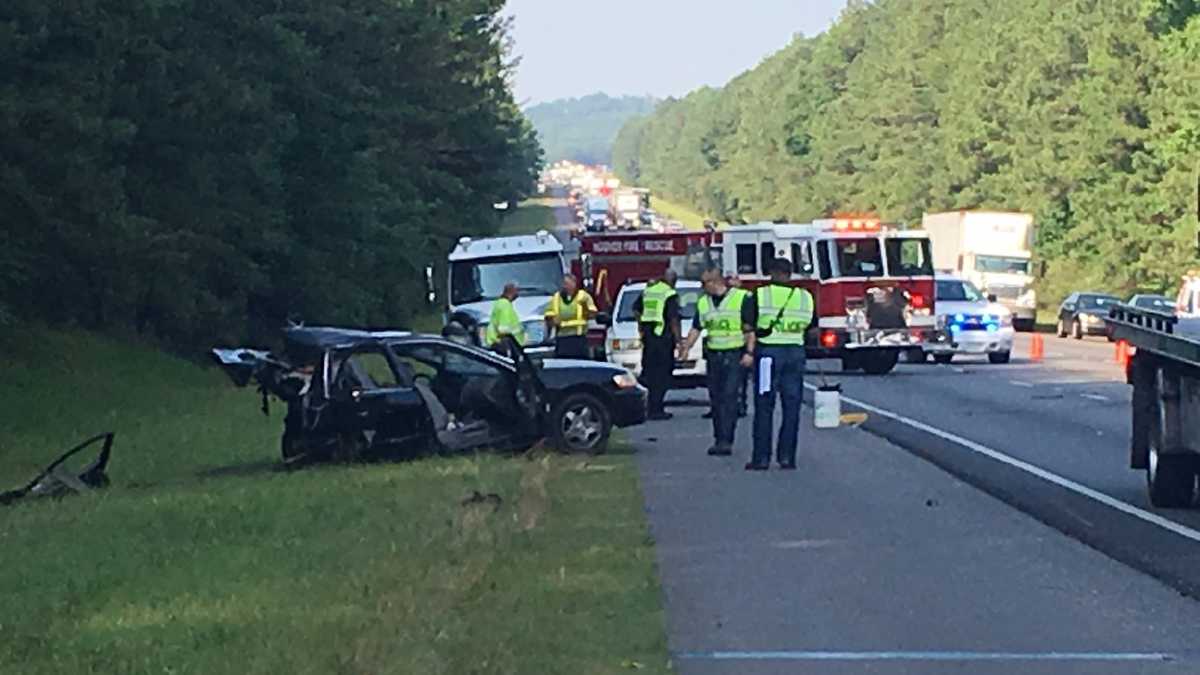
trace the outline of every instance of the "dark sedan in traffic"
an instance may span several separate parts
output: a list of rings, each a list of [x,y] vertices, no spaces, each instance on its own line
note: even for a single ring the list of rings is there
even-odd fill
[[[1107,325],[1105,321],[1111,307],[1121,302],[1118,298],[1109,294],[1085,292],[1075,292],[1065,299],[1059,309],[1056,332],[1059,337],[1066,337],[1070,335],[1076,339],[1081,339],[1086,335],[1106,335]]]

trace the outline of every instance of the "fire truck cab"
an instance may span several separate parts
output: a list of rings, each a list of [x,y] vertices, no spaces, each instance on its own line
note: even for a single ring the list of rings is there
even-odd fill
[[[930,239],[924,232],[904,230],[884,225],[875,217],[837,217],[805,223],[764,223],[732,227],[721,232],[720,255],[723,271],[740,279],[744,288],[751,289],[768,283],[767,266],[772,259],[780,257],[793,261],[792,283],[811,292],[815,300],[814,320],[808,334],[807,353],[810,358],[840,358],[845,370],[861,370],[872,375],[891,372],[902,352],[921,350],[924,343],[936,341],[938,331],[933,310],[935,287]]]

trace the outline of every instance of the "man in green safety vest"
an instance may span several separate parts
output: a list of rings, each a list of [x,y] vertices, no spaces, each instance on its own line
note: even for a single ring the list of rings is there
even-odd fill
[[[676,349],[681,340],[679,300],[675,290],[677,275],[673,270],[668,270],[662,277],[650,283],[632,306],[639,323],[643,348],[641,378],[648,391],[648,420],[666,420],[673,416],[665,411],[664,399],[673,382],[674,360]]]
[[[553,329],[555,337],[555,358],[565,358],[588,359],[587,336],[588,322],[598,311],[593,299],[587,291],[579,288],[575,275],[568,274],[563,277],[561,290],[552,297],[544,315],[548,331]]]
[[[487,346],[502,354],[511,355],[511,347],[510,340],[521,346],[525,344],[525,331],[513,303],[519,295],[519,285],[515,282],[511,281],[505,284],[501,297],[494,301],[485,334]]]
[[[782,424],[779,432],[776,454],[780,468],[786,470],[795,469],[805,366],[805,335],[813,317],[814,299],[807,290],[791,285],[792,262],[784,258],[777,258],[770,263],[770,283],[757,289],[753,297],[752,323],[756,328],[748,342],[747,364],[752,357],[755,371],[754,449],[746,470],[760,471],[769,469],[772,452],[773,414],[777,395],[782,400]]]
[[[729,288],[719,269],[708,269],[701,277],[706,293],[698,300],[691,329],[677,356],[682,361],[704,330],[706,356],[708,393],[712,412],[714,443],[707,451],[710,456],[731,456],[737,424],[739,391],[745,369],[742,363],[748,341],[753,338],[754,320],[751,314],[752,303],[747,301],[749,294],[740,288]]]

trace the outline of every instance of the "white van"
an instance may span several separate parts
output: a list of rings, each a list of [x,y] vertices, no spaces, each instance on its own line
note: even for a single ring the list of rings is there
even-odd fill
[[[611,326],[607,329],[605,344],[608,361],[626,368],[636,375],[640,375],[642,349],[639,328],[633,309],[635,302],[642,294],[647,284],[639,282],[624,285],[615,300]],[[689,388],[706,386],[706,365],[703,355],[702,340],[697,340],[684,362],[677,362],[674,372],[674,388]],[[679,280],[676,285],[680,305],[682,333],[685,337],[691,327],[698,300],[702,293],[702,285],[697,281]]]

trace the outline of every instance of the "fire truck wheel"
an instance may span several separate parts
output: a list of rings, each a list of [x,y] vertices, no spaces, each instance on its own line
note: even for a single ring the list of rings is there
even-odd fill
[[[944,365],[949,364],[953,361],[954,354],[950,353],[944,353],[942,354],[935,354],[934,357],[935,362]]]
[[[861,366],[865,373],[872,375],[882,375],[891,372],[895,367],[897,363],[899,355],[897,351],[887,350],[863,355],[861,358]]]
[[[862,369],[860,358],[856,355],[852,356],[848,355],[841,358],[841,370],[844,372],[854,372]]]

